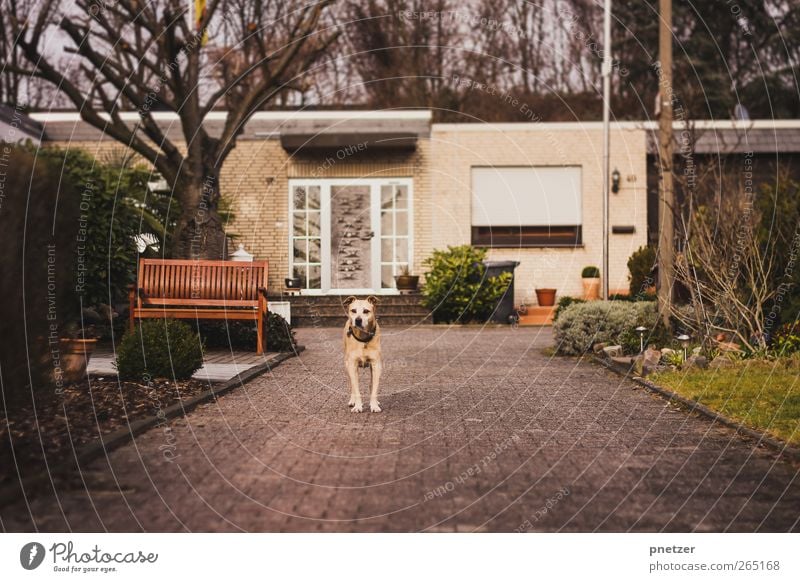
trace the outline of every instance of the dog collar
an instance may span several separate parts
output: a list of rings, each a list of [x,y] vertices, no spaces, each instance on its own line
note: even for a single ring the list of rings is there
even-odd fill
[[[362,339],[356,335],[351,325],[347,331],[347,335],[353,338],[362,343],[368,343],[375,336],[375,332],[365,332],[367,335],[367,339]]]

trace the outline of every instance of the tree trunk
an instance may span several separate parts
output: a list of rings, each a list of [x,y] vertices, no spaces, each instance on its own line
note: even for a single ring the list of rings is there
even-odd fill
[[[196,175],[182,180],[179,197],[181,204],[181,211],[172,240],[172,258],[220,260],[227,259],[227,239],[222,220],[217,211],[220,196],[219,171],[215,168],[201,174],[204,178],[200,178]]]

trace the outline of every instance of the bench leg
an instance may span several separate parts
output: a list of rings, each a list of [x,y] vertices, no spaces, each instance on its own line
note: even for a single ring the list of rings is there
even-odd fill
[[[263,313],[260,308],[259,311],[257,326],[257,354],[263,354],[264,350],[264,322]]]
[[[135,291],[132,285],[129,289],[129,331],[133,332],[135,328],[135,322],[134,313],[136,302]]]

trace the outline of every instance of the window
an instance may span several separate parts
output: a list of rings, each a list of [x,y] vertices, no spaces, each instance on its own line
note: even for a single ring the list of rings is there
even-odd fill
[[[582,244],[582,232],[580,226],[493,226],[480,227],[472,226],[472,244],[481,246],[508,247],[562,246],[576,246]]]
[[[485,246],[574,246],[582,244],[582,219],[581,168],[572,166],[558,167],[472,167],[472,243]]]
[[[381,236],[381,288],[395,288],[394,276],[398,275],[408,268],[409,258],[409,197],[408,186],[396,184],[381,185],[381,224],[380,228]]]
[[[308,289],[319,289],[321,285],[321,229],[320,186],[294,186],[292,193],[293,228],[292,239],[292,256],[293,276],[301,279],[301,287]]]

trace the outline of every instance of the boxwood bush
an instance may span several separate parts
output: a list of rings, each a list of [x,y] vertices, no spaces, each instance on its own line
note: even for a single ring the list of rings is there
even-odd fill
[[[629,290],[631,298],[647,298],[650,294],[647,289],[656,284],[651,274],[657,259],[654,247],[648,246],[643,246],[636,250],[630,257],[627,262],[629,273]]]
[[[637,353],[639,349],[639,337],[634,330],[641,325],[651,330],[645,337],[645,344],[653,343],[660,346],[669,343],[669,336],[659,319],[655,302],[595,302],[572,303],[562,310],[553,325],[557,352],[562,355],[579,355],[589,351],[594,343],[602,342],[615,345],[621,345],[626,353]]]
[[[582,278],[600,278],[600,271],[598,267],[594,266],[587,266],[582,269],[582,275],[581,273]]]
[[[282,316],[276,313],[269,312],[267,335],[267,350],[273,352],[287,352],[294,351],[297,344],[292,327]]]
[[[200,335],[206,348],[219,348],[249,351],[256,351],[257,329],[256,322],[232,320],[234,321],[205,321],[200,323],[199,327]],[[267,338],[267,351],[274,352],[295,351],[296,341],[292,327],[281,315],[270,311],[268,315]]]
[[[464,245],[434,251],[431,257],[425,260],[424,264],[428,269],[422,291],[424,305],[433,312],[434,322],[454,322],[483,321],[487,320],[506,291],[512,279],[511,273],[503,273],[494,277],[486,277],[486,268],[483,262],[486,257],[486,249]]]
[[[172,319],[153,319],[143,321],[136,327],[134,332],[126,334],[117,349],[116,366],[121,380],[142,381],[147,376],[169,378],[180,380],[188,379],[203,365],[203,346],[200,338],[187,323]]]

